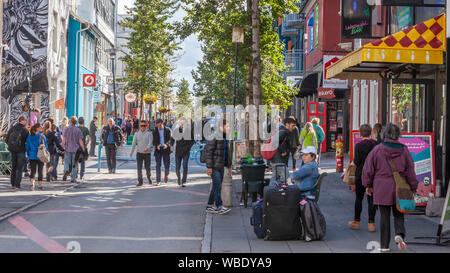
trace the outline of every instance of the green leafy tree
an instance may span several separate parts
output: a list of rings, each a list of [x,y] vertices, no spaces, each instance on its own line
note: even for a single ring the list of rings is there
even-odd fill
[[[131,53],[122,59],[126,62],[126,67],[125,71],[127,75],[124,80],[128,90],[137,94],[138,98],[141,102],[141,116],[143,112],[143,103],[142,99],[145,94],[152,94],[160,97],[167,89],[172,87],[174,82],[169,76],[170,72],[174,70],[173,64],[175,52],[179,49],[179,43],[174,32],[174,26],[167,21],[179,7],[178,1],[174,0],[136,0],[134,6],[126,11],[128,16],[119,24],[132,30],[127,45]]]
[[[177,98],[177,104],[183,106],[188,107],[186,108],[192,109],[192,100],[189,86],[189,82],[185,79],[183,78],[178,85],[178,89],[176,94]],[[182,114],[184,113],[179,113]]]

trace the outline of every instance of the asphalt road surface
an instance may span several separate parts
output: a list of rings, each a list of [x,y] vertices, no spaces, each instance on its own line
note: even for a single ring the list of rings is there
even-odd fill
[[[105,169],[92,180],[86,181],[70,191],[55,197],[29,210],[0,222],[0,253],[17,252],[69,252],[96,253],[100,252],[117,253],[183,252],[192,253],[200,253],[205,221],[205,208],[208,196],[210,179],[205,173],[205,168],[197,166],[191,159],[187,187],[182,188],[178,186],[175,171],[171,170],[168,184],[162,182],[161,186],[149,186],[144,174],[144,187],[137,188],[136,162],[123,162],[115,174],[107,174]],[[155,184],[154,160],[152,160],[152,179]],[[96,168],[93,162],[89,162],[89,168]]]

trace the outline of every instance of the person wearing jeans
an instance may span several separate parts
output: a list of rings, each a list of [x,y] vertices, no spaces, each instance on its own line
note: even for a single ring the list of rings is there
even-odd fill
[[[206,210],[207,213],[213,213],[224,214],[232,210],[223,206],[221,195],[221,190],[225,169],[226,168],[228,169],[228,173],[231,177],[232,171],[231,167],[233,151],[232,141],[228,141],[226,138],[226,134],[228,130],[228,126],[225,119],[222,126],[219,130],[218,134],[222,134],[222,139],[217,139],[217,135],[212,141],[207,141],[205,148],[206,157],[207,173],[212,179],[212,186],[208,201],[208,204]]]
[[[101,140],[102,144],[105,148],[106,152],[108,169],[110,174],[115,173],[116,169],[116,154],[118,146],[123,146],[123,136],[120,127],[117,126],[111,117],[108,121],[108,125],[104,126],[102,131]]]
[[[65,181],[70,174],[71,170],[71,182],[76,184],[77,170],[78,165],[76,161],[75,162],[77,152],[80,146],[84,152],[85,148],[83,141],[83,135],[80,129],[76,125],[78,121],[77,117],[74,116],[70,118],[70,126],[65,128],[63,132],[63,140],[61,146],[65,149],[64,160],[64,169],[65,175],[64,173],[63,181]]]
[[[178,185],[185,187],[186,181],[187,183],[188,166],[190,154],[190,151],[195,142],[194,139],[194,134],[192,128],[193,127],[191,123],[185,124],[189,121],[181,120],[178,128],[174,128],[174,135],[176,131],[176,133],[181,135],[176,137],[175,148],[176,168],[176,172],[178,181]],[[181,178],[181,165],[183,165],[183,175]]]
[[[15,191],[16,190],[20,189],[20,185],[21,183],[23,170],[26,163],[26,158],[25,154],[26,150],[25,144],[29,133],[27,129],[26,130],[27,118],[22,115],[19,118],[19,122],[10,129],[7,134],[6,138],[6,142],[9,150],[11,154],[11,163],[12,167],[11,172],[11,185]]]
[[[137,152],[136,156],[138,175],[138,187],[143,185],[142,167],[142,163],[144,163],[145,168],[148,181],[150,185],[152,185],[151,174],[150,165],[151,167],[151,151],[153,143],[153,136],[151,132],[147,130],[147,123],[145,120],[141,120],[140,125],[140,131],[136,132],[133,138],[132,147],[131,154],[130,152],[130,157],[132,157],[134,152],[137,146]]]
[[[164,125],[162,119],[156,119],[156,127],[153,133],[153,145],[155,148],[155,153],[154,153],[156,164],[156,174],[157,186],[159,186],[161,182],[161,161],[163,160],[164,164],[165,176],[164,180],[166,184],[168,182],[168,178],[170,171],[170,154],[174,149],[173,145],[175,140],[172,137],[172,133],[170,129]]]

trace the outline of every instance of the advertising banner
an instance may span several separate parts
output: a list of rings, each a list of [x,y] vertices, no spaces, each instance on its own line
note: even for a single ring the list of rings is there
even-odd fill
[[[323,75],[323,88],[342,89],[347,89],[348,87],[348,80],[334,79],[327,79],[326,76],[326,72],[328,67],[337,62],[345,56],[325,55],[323,57],[323,69],[324,73],[322,73]]]
[[[365,38],[372,38],[372,16],[371,5],[369,5],[367,0],[342,0],[341,31],[341,37],[346,39]]]

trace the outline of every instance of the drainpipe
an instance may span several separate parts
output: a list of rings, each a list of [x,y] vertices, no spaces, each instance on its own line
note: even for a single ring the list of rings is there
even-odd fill
[[[87,30],[91,27],[91,23],[87,23],[87,27],[83,29],[78,30],[76,34],[76,54],[75,59],[76,57],[75,64],[75,97],[74,101],[75,105],[74,110],[74,115],[77,116],[77,108],[78,90],[78,85],[79,67],[78,62],[79,58],[78,53],[78,38],[81,33]]]

